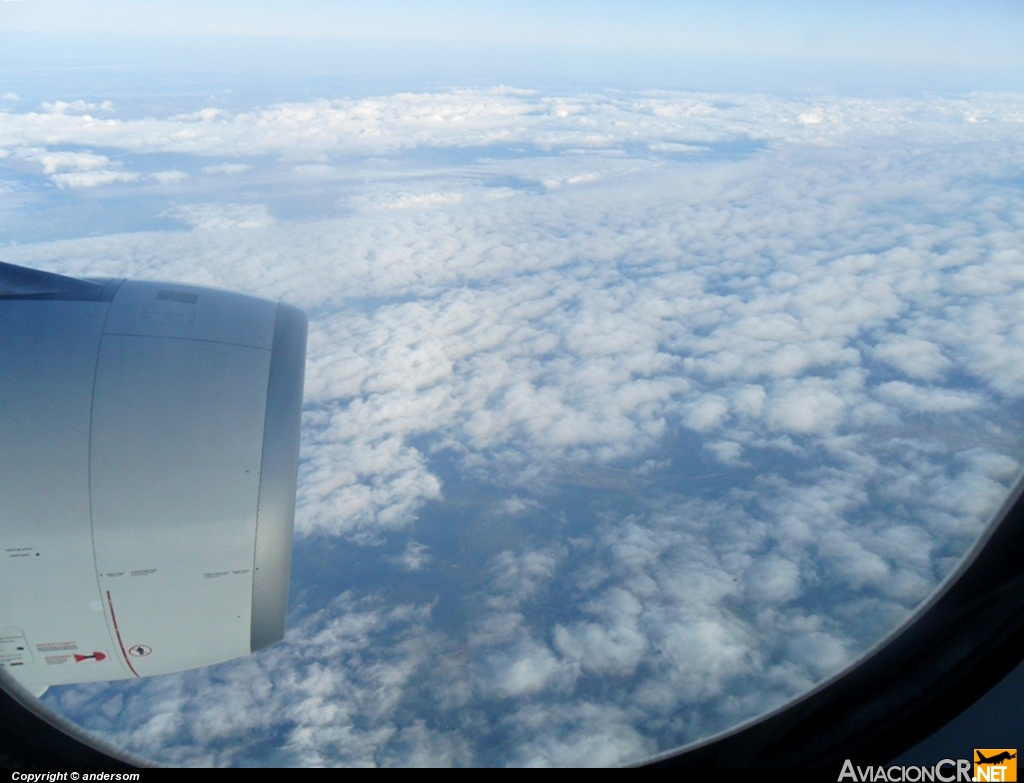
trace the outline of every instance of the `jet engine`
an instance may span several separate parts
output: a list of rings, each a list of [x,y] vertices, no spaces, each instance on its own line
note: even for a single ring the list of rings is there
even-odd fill
[[[240,294],[189,285],[114,279],[77,279],[0,263],[0,666],[36,694],[50,685],[148,676],[184,670],[242,656],[280,640],[284,632],[290,569],[307,323],[305,314],[292,306]]]

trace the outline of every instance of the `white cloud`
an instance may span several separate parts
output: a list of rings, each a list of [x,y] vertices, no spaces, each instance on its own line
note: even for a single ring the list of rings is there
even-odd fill
[[[195,229],[202,231],[213,231],[227,229],[258,229],[270,225],[273,221],[265,205],[209,203],[184,205],[170,208],[163,214],[185,222]],[[167,182],[161,181],[161,185],[181,181],[180,172],[166,172],[169,176]]]
[[[517,723],[530,729],[513,748],[512,764],[528,767],[605,767],[620,764],[623,759],[640,759],[653,754],[655,745],[630,725],[630,717],[626,711],[603,705],[583,702],[571,705],[560,705],[549,708],[524,707],[515,716]]]
[[[613,588],[589,604],[588,612],[602,618],[605,622],[582,621],[568,626],[557,625],[554,630],[554,641],[556,649],[565,657],[589,673],[631,675],[649,653],[649,641],[639,627],[638,623],[643,607],[634,595],[620,588]]]
[[[916,412],[950,412],[966,410],[978,407],[983,403],[983,398],[978,394],[965,391],[916,386],[900,381],[894,381],[880,385],[877,389],[878,396],[889,402]]]
[[[202,167],[201,171],[206,174],[216,175],[220,174],[227,175],[232,175],[244,173],[253,169],[253,165],[240,163],[224,163],[220,164]]]
[[[388,721],[402,687],[429,656],[429,646],[421,636],[419,646],[389,637],[398,630],[422,629],[431,609],[407,604],[382,609],[379,601],[354,599],[346,593],[290,631],[287,642],[256,656],[209,670],[122,684],[115,693],[104,693],[101,686],[86,686],[82,689],[93,704],[84,719],[99,731],[108,730],[127,718],[117,738],[146,754],[157,755],[180,765],[220,766],[242,761],[250,741],[267,743],[284,726],[283,742],[275,742],[263,763],[282,765],[314,765],[345,757],[353,765],[371,764],[381,743],[393,732]],[[62,689],[51,697],[68,710],[76,710],[77,690]],[[374,650],[379,663],[365,670],[359,664],[361,655]],[[391,642],[385,659],[379,658],[385,638]],[[427,746],[434,738],[423,737]],[[323,662],[332,657],[331,667]],[[298,636],[302,643],[292,646]]]
[[[463,200],[462,193],[443,192],[413,193],[399,193],[382,202],[368,204],[371,208],[400,210],[405,209],[430,208],[446,205],[457,205]]]
[[[712,151],[711,148],[704,146],[671,142],[660,142],[651,144],[647,147],[653,152],[668,153],[707,153]]]
[[[351,151],[379,154],[422,146],[466,146],[525,143],[542,147],[609,150],[630,142],[657,145],[672,153],[728,139],[762,140],[791,143],[834,143],[860,135],[883,136],[906,131],[910,116],[923,127],[929,119],[937,120],[940,133],[959,138],[964,133],[948,123],[949,111],[959,108],[956,99],[938,103],[926,101],[838,99],[828,106],[756,95],[703,96],[657,92],[626,96],[595,95],[577,96],[570,111],[564,99],[501,87],[482,90],[456,90],[446,93],[412,94],[285,104],[253,111],[232,113],[214,107],[163,119],[99,120],[78,112],[114,110],[109,102],[60,101],[44,104],[42,114],[6,115],[0,143],[16,137],[20,143],[68,143],[221,156],[276,154],[297,160],[315,160],[324,154]],[[1003,123],[1021,121],[1014,105],[998,95],[977,94],[960,103]],[[591,171],[576,176],[592,177],[598,173]]]
[[[401,556],[395,559],[401,566],[410,571],[418,571],[429,565],[432,559],[429,546],[413,541],[407,543],[405,550]]]
[[[898,335],[894,335],[875,346],[873,353],[875,357],[912,378],[929,381],[938,379],[953,366],[952,362],[944,356],[938,345],[928,340]]]
[[[640,93],[561,97],[496,89],[287,104],[242,113],[214,109],[166,118],[96,121],[75,110],[0,115],[0,145],[44,176],[105,177],[143,153],[219,160],[182,180],[161,215],[182,221],[181,229],[8,246],[4,260],[74,273],[178,278],[289,299],[310,310],[311,323],[296,528],[297,546],[342,552],[300,587],[294,630],[282,646],[215,671],[127,686],[62,691],[49,698],[173,762],[610,764],[628,761],[748,719],[830,676],[909,614],[969,545],[1020,469],[1019,423],[1006,401],[1021,396],[1020,195],[1004,178],[1022,165],[1019,108],[1004,96],[880,100]],[[348,593],[324,599],[342,573]],[[298,220],[296,203],[324,209]],[[196,171],[175,157],[166,172]],[[965,124],[966,110],[991,121]]]
[[[801,596],[801,578],[798,565],[792,561],[782,558],[776,555],[756,560],[746,574],[746,589],[753,601],[773,605],[783,604]]]
[[[18,157],[31,161],[39,165],[44,175],[51,176],[58,172],[69,171],[76,172],[111,168],[111,159],[103,155],[97,155],[83,151],[49,151],[44,148],[36,147],[26,147],[18,150]]]
[[[31,147],[15,149],[15,156],[39,166],[43,174],[61,189],[70,188],[90,188],[113,184],[137,181],[141,176],[137,173],[124,171],[107,156],[85,151],[49,151],[43,148]]]
[[[76,100],[68,102],[59,100],[52,102],[42,102],[41,107],[44,111],[52,114],[63,115],[71,113],[83,114],[87,111],[93,111],[112,112],[114,108],[113,104],[109,101],[104,101],[99,103]],[[91,119],[86,115],[86,119]]]
[[[812,125],[820,124],[825,121],[825,113],[823,109],[819,108],[815,108],[798,114],[797,121],[803,124]]]
[[[839,423],[847,405],[842,396],[832,389],[832,384],[820,379],[809,379],[804,381],[783,383],[779,385],[779,390],[768,399],[767,422],[771,428],[797,434],[814,434],[832,431]]]
[[[485,663],[489,671],[490,686],[502,697],[517,697],[536,693],[546,688],[558,674],[560,668],[558,660],[547,647],[531,640],[527,640],[516,645],[506,653],[491,656]]]
[[[51,178],[59,188],[90,188],[119,183],[133,182],[139,180],[141,175],[137,173],[112,170],[97,170],[93,171],[83,171],[54,174]]]
[[[67,170],[76,171],[90,171],[109,168],[111,163],[107,156],[84,152],[40,152],[33,154],[28,154],[24,156],[37,161],[42,165],[43,173],[47,175],[52,175],[58,172]]]
[[[728,413],[728,404],[724,399],[716,395],[706,395],[687,407],[684,419],[688,427],[698,431],[706,431],[717,427]]]
[[[740,465],[744,464],[741,459],[743,452],[743,445],[734,441],[710,441],[704,444],[704,447],[713,453],[718,461],[727,465]]]
[[[177,170],[168,170],[156,172],[150,175],[154,179],[162,185],[178,184],[188,179],[189,175],[185,172]]]

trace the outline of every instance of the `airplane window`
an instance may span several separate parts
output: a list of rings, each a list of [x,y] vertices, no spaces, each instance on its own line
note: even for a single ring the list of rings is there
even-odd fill
[[[245,658],[169,676],[50,687],[42,703],[129,752],[172,765],[608,765],[634,762],[719,733],[787,703],[853,663],[909,617],[954,570],[1010,491],[1024,464],[1024,331],[1019,327],[1024,276],[1024,109],[1021,10],[953,3],[918,25],[910,2],[839,13],[792,1],[773,16],[755,6],[624,9],[610,2],[585,23],[576,4],[557,5],[549,24],[538,10],[458,16],[453,28],[397,1],[384,19],[348,9],[219,16],[198,8],[192,21],[131,11],[46,23],[30,2],[0,8],[0,261],[70,276],[181,281],[284,300],[309,313],[309,335],[288,626],[284,641]]]

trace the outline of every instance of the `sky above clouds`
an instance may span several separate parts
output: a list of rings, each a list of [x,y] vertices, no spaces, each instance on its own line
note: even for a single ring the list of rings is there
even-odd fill
[[[98,5],[74,0],[21,0],[0,5],[0,31],[32,31],[148,34],[281,36],[571,45],[755,55],[850,57],[887,60],[1022,65],[1018,42],[1024,13],[1018,4],[1008,0],[979,3],[951,0],[936,3],[863,1],[855,5],[792,0],[767,4],[748,0],[626,3],[621,0],[546,2],[528,1],[475,3],[453,0],[430,3],[396,0],[370,3],[330,0],[305,0],[290,3],[231,0],[213,5],[192,0],[174,3],[116,0]]]
[[[244,660],[172,677],[50,690],[47,702],[133,750],[176,764],[567,765],[625,763],[696,740],[774,708],[839,671],[903,621],[957,564],[1020,471],[1024,336],[1020,328],[1024,94],[987,91],[846,94],[840,91],[608,89],[593,81],[546,90],[524,78],[430,88],[351,80],[315,85],[213,76],[201,92],[120,73],[109,91],[96,79],[73,96],[66,83],[15,71],[0,91],[0,252],[4,261],[66,273],[182,280],[285,299],[308,310],[310,330],[289,632],[283,643]],[[926,29],[936,42],[967,7],[953,4]],[[819,17],[794,3],[784,7],[809,25]]]

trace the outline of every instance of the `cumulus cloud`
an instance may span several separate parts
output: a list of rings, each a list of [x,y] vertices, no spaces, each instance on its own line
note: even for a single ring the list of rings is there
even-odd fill
[[[59,189],[72,188],[91,188],[118,183],[134,182],[141,179],[141,174],[122,170],[121,166],[107,156],[84,150],[78,151],[70,151],[62,150],[54,151],[36,147],[19,147],[12,152],[18,158],[38,167]]]
[[[406,546],[405,551],[397,560],[403,567],[411,571],[416,571],[420,570],[430,563],[432,558],[428,546],[416,542],[410,541]]]
[[[384,192],[359,199],[359,205],[365,208],[386,210],[429,209],[447,205],[457,205],[463,201],[463,193],[447,191],[418,192],[401,191],[403,192]]]
[[[187,173],[179,170],[169,170],[156,172],[150,175],[154,179],[161,185],[179,184],[190,177]]]
[[[170,208],[164,214],[169,217],[183,221],[198,231],[212,231],[226,229],[252,229],[265,227],[273,221],[265,205],[228,204],[220,203],[182,205]],[[154,175],[162,184],[177,183],[188,177],[181,172],[164,172],[167,176],[161,180],[160,175]]]
[[[900,381],[893,381],[880,385],[875,392],[885,400],[917,412],[948,412],[965,410],[977,407],[983,403],[983,399],[975,393],[959,390],[938,389],[916,386]]]
[[[118,685],[113,693],[99,686],[63,690],[55,699],[64,709],[75,710],[83,696],[94,700],[88,724],[97,731],[114,731],[119,741],[178,764],[216,766],[244,763],[248,752],[263,743],[273,747],[259,762],[276,765],[323,765],[345,759],[352,765],[373,765],[382,743],[394,733],[389,725],[404,688],[419,669],[429,663],[429,640],[422,634],[431,607],[406,604],[384,608],[378,600],[358,600],[346,592],[289,632],[289,638],[302,636],[299,658],[282,644],[260,655],[210,670]],[[436,732],[426,732],[410,748],[408,733],[402,740],[412,758],[446,758]],[[469,763],[472,757],[455,747],[447,762]],[[369,652],[378,661],[365,669],[359,659]],[[385,661],[379,655],[387,646],[390,650]]]
[[[212,165],[202,167],[201,171],[206,174],[217,175],[232,175],[244,173],[253,169],[253,165],[241,163],[223,163],[221,164]]]
[[[53,102],[43,102],[40,106],[43,111],[51,114],[64,115],[70,113],[83,114],[88,111],[93,111],[112,112],[114,108],[113,104],[109,101],[103,101],[98,103],[79,100],[70,101],[70,102],[57,100]]]
[[[937,344],[924,339],[895,335],[875,345],[874,357],[912,378],[924,380],[936,380],[953,367],[952,362],[944,356]]]
[[[788,432],[808,434],[831,431],[841,420],[846,404],[843,398],[829,387],[832,385],[817,378],[806,381],[781,383],[779,391],[770,400],[767,421],[770,427]]]
[[[97,170],[93,171],[83,171],[54,174],[52,180],[60,188],[91,188],[118,183],[125,183],[139,180],[141,175],[137,173],[112,170]]]
[[[33,158],[40,163],[44,174],[51,175],[63,170],[86,171],[109,168],[111,162],[107,156],[84,152],[40,152],[34,156],[26,154],[26,157]]]
[[[625,144],[682,145],[682,150],[725,142],[732,144],[785,143],[833,144],[862,135],[889,136],[904,131],[909,122],[939,121],[944,136],[963,139],[962,123],[949,123],[951,111],[983,113],[1000,122],[1021,122],[1018,112],[999,95],[983,94],[939,102],[930,100],[837,98],[826,107],[795,99],[752,95],[709,96],[656,92],[628,95],[579,95],[567,106],[566,99],[505,87],[438,93],[404,93],[388,96],[289,103],[233,114],[217,107],[160,118],[97,121],[84,111],[113,111],[111,103],[45,102],[42,113],[7,115],[0,136],[0,144],[16,137],[22,144],[44,139],[51,144],[87,144],[138,150],[224,156],[275,154],[299,161],[347,151],[378,154],[426,146],[532,145],[540,149],[617,151]],[[995,134],[1012,133],[1012,128],[996,128]],[[666,152],[679,152],[680,146],[661,148]]]
[[[33,176],[94,178],[160,169],[133,182],[140,190],[163,171],[177,201],[153,208],[180,227],[10,245],[4,259],[70,273],[182,279],[293,300],[311,315],[296,528],[297,596],[286,641],[256,658],[166,680],[55,691],[47,698],[96,728],[176,763],[605,764],[624,762],[708,735],[779,705],[851,662],[908,615],[958,561],[1021,469],[1017,403],[1024,388],[1024,332],[1020,328],[1021,196],[1005,175],[1023,166],[1018,103],[996,95],[870,99],[662,93],[552,95],[499,88],[290,103],[244,111],[203,109],[165,117],[95,120],[81,107],[0,115],[0,145]]]

